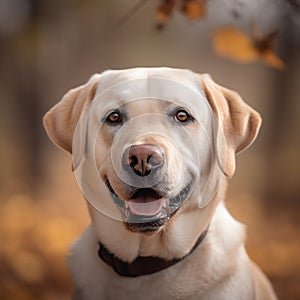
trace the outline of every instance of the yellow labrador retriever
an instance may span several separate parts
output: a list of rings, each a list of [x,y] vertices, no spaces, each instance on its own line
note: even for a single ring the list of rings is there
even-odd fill
[[[50,138],[54,143],[72,154],[74,173],[87,203],[92,222],[77,242],[73,245],[69,263],[75,285],[73,299],[204,299],[217,300],[276,299],[273,289],[265,275],[248,257],[244,247],[244,227],[231,217],[224,205],[226,178],[234,174],[236,166],[235,155],[250,145],[256,138],[261,122],[259,114],[242,101],[238,94],[217,84],[207,75],[199,75],[187,70],[167,68],[136,68],[120,71],[109,71],[95,75],[85,84],[68,92],[59,103],[44,116],[44,125]]]

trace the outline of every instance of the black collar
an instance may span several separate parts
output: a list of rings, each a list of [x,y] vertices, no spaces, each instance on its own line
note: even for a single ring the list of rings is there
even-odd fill
[[[128,263],[123,261],[110,252],[104,245],[99,242],[99,246],[98,255],[104,262],[114,269],[116,273],[122,276],[129,277],[135,277],[155,273],[165,269],[179,262],[191,254],[199,245],[204,239],[208,231],[208,226],[207,229],[201,233],[198,239],[189,253],[184,256],[180,258],[175,258],[170,260],[166,260],[158,257],[148,256],[138,256],[132,263]]]

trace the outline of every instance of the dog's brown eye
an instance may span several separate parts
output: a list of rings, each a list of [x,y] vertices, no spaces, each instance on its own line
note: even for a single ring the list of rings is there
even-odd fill
[[[106,120],[107,122],[116,124],[117,123],[121,123],[122,121],[121,114],[119,112],[115,111],[113,112],[111,112],[108,116]]]
[[[190,120],[191,118],[191,116],[184,110],[181,110],[177,111],[177,112],[175,116],[176,120],[180,122],[186,122]]]

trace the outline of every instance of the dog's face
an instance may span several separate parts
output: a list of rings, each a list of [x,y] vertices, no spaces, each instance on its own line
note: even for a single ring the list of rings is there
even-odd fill
[[[199,169],[195,167],[196,157],[192,142],[194,136],[199,135],[200,126],[188,105],[159,100],[144,99],[123,104],[103,113],[103,121],[96,140],[95,154],[97,169],[101,179],[111,193],[112,198],[122,213],[128,229],[135,231],[154,231],[166,223],[169,217],[176,213],[188,197],[198,178]],[[202,145],[208,149],[204,150],[209,158],[209,145]]]
[[[213,199],[223,175],[232,176],[235,169],[235,153],[245,148],[255,139],[260,123],[260,116],[242,101],[237,94],[214,83],[208,75],[198,75],[186,70],[163,68],[142,68],[119,71],[110,71],[92,77],[88,83],[66,94],[62,101],[46,114],[44,123],[49,135],[55,143],[73,154],[73,166],[83,193],[89,202],[101,211],[123,222],[130,231],[139,232],[153,232],[158,230],[188,207],[203,206]]]

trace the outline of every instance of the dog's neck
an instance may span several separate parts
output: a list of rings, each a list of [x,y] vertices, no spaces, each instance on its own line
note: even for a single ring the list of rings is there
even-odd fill
[[[93,208],[89,206],[90,214],[92,218],[92,224],[99,243],[105,241],[105,245],[109,251],[123,261],[129,263],[133,262],[138,256],[148,256],[159,257],[166,260],[176,259],[181,258],[188,254],[196,243],[200,235],[208,226],[214,207],[208,207],[204,210],[199,209],[190,209],[179,215],[174,217],[165,227],[151,235],[145,235],[128,231],[122,222],[113,220],[103,215],[100,217],[98,212]]]
[[[105,245],[99,242],[99,246],[98,255],[100,259],[112,268],[113,268],[116,273],[122,276],[129,277],[134,277],[152,274],[163,270],[176,264],[194,252],[195,249],[202,243],[206,236],[209,228],[209,225],[201,234],[192,248],[189,253],[184,256],[180,258],[176,258],[168,260],[163,259],[159,257],[147,256],[139,256],[131,263],[127,263],[123,261],[117,257],[106,248]]]

